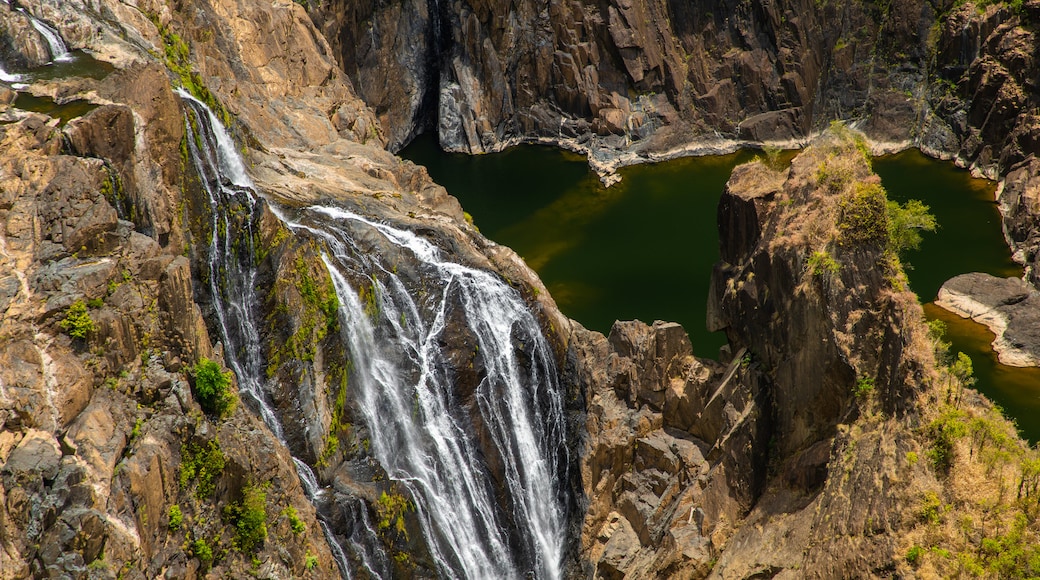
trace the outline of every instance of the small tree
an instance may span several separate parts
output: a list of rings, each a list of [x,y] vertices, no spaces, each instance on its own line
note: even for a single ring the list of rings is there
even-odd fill
[[[898,255],[907,250],[915,250],[919,248],[922,240],[921,231],[933,231],[937,228],[934,216],[929,213],[929,207],[918,200],[908,200],[904,206],[892,201],[887,201],[888,228],[890,249]]]
[[[225,418],[231,415],[237,404],[237,395],[231,390],[231,379],[232,375],[230,371],[223,371],[218,363],[207,358],[203,357],[194,367],[196,397],[205,412]]]

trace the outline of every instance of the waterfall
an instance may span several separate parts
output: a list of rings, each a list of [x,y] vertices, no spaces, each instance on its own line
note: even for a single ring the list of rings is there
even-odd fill
[[[371,436],[371,452],[391,479],[410,491],[427,545],[441,575],[450,578],[558,578],[561,574],[565,518],[562,507],[568,462],[562,396],[552,351],[519,293],[494,274],[449,261],[434,244],[412,232],[387,225],[335,205],[288,209],[267,201],[275,214],[296,233],[323,243],[323,259],[339,300],[340,333],[349,353],[351,395]],[[235,228],[252,228],[251,216],[259,201],[231,140],[210,110],[183,91],[179,91],[194,116],[187,129],[199,131],[199,139],[188,137],[189,151],[213,206],[210,285],[229,364],[239,378],[240,388],[275,434],[283,438],[279,418],[267,401],[263,355],[259,348],[259,311],[254,289],[257,275],[252,251],[233,251],[228,233]],[[335,531],[351,541],[341,547],[323,519],[322,526],[345,576],[351,576],[351,561],[367,576],[388,577],[392,572],[363,503],[336,500],[351,529]],[[471,366],[479,360],[476,384],[465,394],[455,380],[457,369],[445,354],[463,336],[473,344]],[[306,492],[316,506],[330,501],[310,467],[297,459],[297,469]],[[238,239],[253,240],[252,230]],[[398,262],[408,261],[399,274]]]
[[[26,10],[19,8],[29,19],[32,25],[43,38],[47,44],[52,61],[62,61],[70,59],[69,50],[57,30],[47,24],[36,18]]]
[[[0,67],[0,82],[9,83],[19,83],[24,79],[24,75],[8,73],[1,65]]]
[[[540,578],[559,578],[561,570],[564,516],[560,508],[560,475],[567,467],[558,452],[565,446],[563,404],[551,351],[538,325],[517,292],[493,274],[444,260],[434,245],[416,234],[374,221],[341,208],[316,206],[301,210],[297,221],[281,216],[291,228],[324,239],[331,253],[324,257],[341,305],[341,327],[353,358],[359,402],[372,436],[372,451],[391,477],[411,489],[434,557],[445,576],[473,578],[519,578],[530,572]],[[475,390],[476,408],[462,410],[441,345],[452,341],[449,319],[461,314],[487,372]],[[416,261],[426,286],[426,295],[417,300],[399,275],[379,263],[379,252],[358,243],[374,234]],[[508,515],[498,503],[483,450],[472,433],[474,419],[488,429],[509,495]],[[371,285],[363,300],[347,278],[366,279]],[[516,530],[509,530],[506,519],[511,517]],[[514,532],[520,537],[519,545],[509,537]]]

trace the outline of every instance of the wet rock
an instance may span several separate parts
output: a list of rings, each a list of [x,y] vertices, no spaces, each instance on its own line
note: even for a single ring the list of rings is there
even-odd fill
[[[5,3],[0,9],[0,62],[10,69],[6,72],[11,72],[33,68],[46,64],[52,59],[45,40],[33,26],[29,18],[22,12],[16,10],[14,6]]]
[[[1040,292],[1030,284],[1019,278],[998,278],[984,273],[971,273],[958,276],[946,282],[940,290],[936,304],[952,312],[985,325],[995,334],[993,346],[1001,363],[1012,366],[1040,366]]]

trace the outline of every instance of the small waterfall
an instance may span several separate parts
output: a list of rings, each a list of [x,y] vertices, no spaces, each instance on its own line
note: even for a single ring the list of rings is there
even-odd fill
[[[338,207],[283,208],[270,204],[275,214],[297,233],[324,242],[323,258],[339,299],[341,333],[350,355],[352,395],[370,432],[372,453],[389,476],[412,493],[425,539],[441,575],[450,578],[560,578],[565,518],[562,507],[567,466],[563,403],[552,351],[519,294],[494,274],[447,261],[433,244],[411,232],[377,222]],[[202,103],[179,90],[196,121],[187,123],[189,133],[197,128],[200,139],[188,138],[190,153],[214,208],[210,285],[226,348],[226,359],[238,377],[241,390],[280,439],[283,433],[277,416],[266,400],[264,363],[257,331],[260,322],[254,288],[257,274],[252,248],[233,250],[228,232],[250,227],[258,200],[233,143],[215,117]],[[363,502],[336,497],[335,502],[345,523],[332,534],[325,515],[321,524],[346,577],[351,577],[351,568],[365,576],[387,578],[393,573]],[[480,366],[477,382],[468,393],[459,393],[445,349],[457,348],[455,332],[467,335]],[[310,499],[321,509],[333,492],[323,488],[309,467],[297,459],[297,471]],[[415,268],[399,275],[381,249],[407,260]],[[237,238],[252,241],[252,229]],[[351,541],[341,546],[335,538],[346,537]]]
[[[238,378],[240,390],[256,408],[264,421],[280,440],[284,439],[281,423],[267,401],[264,391],[264,364],[257,330],[261,321],[256,318],[257,311],[253,289],[256,281],[256,267],[251,262],[254,252],[251,246],[245,252],[238,252],[232,247],[234,238],[225,234],[238,228],[249,228],[248,236],[238,236],[252,245],[252,216],[257,199],[230,137],[210,110],[183,89],[177,89],[178,94],[195,110],[197,130],[202,134],[201,143],[214,143],[215,147],[199,148],[195,139],[188,139],[189,149],[213,208],[225,211],[212,211],[209,280],[216,313],[221,327],[226,348],[225,360]],[[189,123],[188,132],[194,128]]]
[[[32,25],[44,39],[48,46],[52,61],[63,61],[71,58],[67,47],[57,30],[40,20],[36,18],[26,10],[19,8],[29,19]]]
[[[18,83],[24,80],[24,75],[8,73],[1,65],[0,67],[0,82],[9,83]]]
[[[187,141],[191,157],[213,209],[212,234],[209,269],[210,286],[223,340],[226,346],[225,359],[238,378],[240,392],[252,405],[279,440],[285,443],[281,422],[269,403],[264,389],[266,373],[257,330],[260,326],[255,290],[257,273],[254,258],[252,219],[259,201],[232,140],[214,114],[202,103],[179,88],[178,93],[189,106],[194,123],[186,121]],[[328,490],[321,488],[316,476],[307,464],[294,457],[297,473],[307,495],[319,509],[319,523],[344,578],[351,578],[352,565],[347,551],[375,578],[389,578],[389,572],[381,574],[372,571],[381,568],[367,564],[373,560],[366,545],[373,540],[363,535],[360,542],[353,542],[354,534],[344,534],[351,542],[345,551],[325,520],[320,508]],[[236,228],[247,228],[247,235],[236,236],[249,244],[248,248],[233,249],[232,235],[227,235]]]

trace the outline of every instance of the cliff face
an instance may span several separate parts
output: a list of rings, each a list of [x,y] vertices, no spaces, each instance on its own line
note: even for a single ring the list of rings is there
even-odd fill
[[[922,107],[920,98],[926,79],[926,36],[935,17],[932,3],[905,0],[888,4],[787,1],[753,5],[728,1],[691,4],[661,0],[618,2],[611,0],[541,4],[534,2],[380,2],[361,9],[340,1],[317,3],[310,10],[363,98],[375,109],[390,137],[391,149],[401,146],[426,125],[436,130],[445,149],[478,152],[494,150],[518,139],[546,139],[588,148],[606,158],[626,151],[655,152],[713,137],[780,142],[802,139],[834,118],[862,119],[869,134],[883,141],[906,141]]]
[[[986,402],[962,391],[955,372],[944,366],[888,251],[872,176],[855,139],[843,133],[827,137],[782,171],[759,163],[737,168],[720,207],[723,261],[715,271],[710,322],[731,340],[731,358],[721,363],[697,359],[677,325],[618,323],[606,338],[563,318],[533,272],[510,250],[491,244],[466,223],[458,203],[418,168],[383,150],[401,145],[435,109],[443,141],[462,150],[487,151],[519,137],[571,138],[615,155],[633,145],[657,151],[717,131],[756,141],[803,137],[833,116],[857,117],[877,140],[917,140],[999,172],[1015,165],[1002,191],[1011,233],[1027,261],[1036,260],[1035,167],[1026,120],[1011,112],[1032,102],[1025,10],[960,8],[942,21],[936,61],[959,85],[941,94],[926,73],[926,32],[934,20],[931,4],[798,3],[681,5],[675,3],[535,4],[388,2],[361,7],[326,1],[310,8],[331,46],[296,2],[92,2],[45,0],[28,8],[56,27],[72,48],[87,48],[118,70],[99,80],[82,76],[32,80],[26,91],[64,103],[81,98],[97,108],[70,123],[14,109],[6,89],[0,129],[0,421],[0,577],[97,576],[339,575],[318,512],[335,538],[366,536],[385,575],[431,577],[439,568],[410,499],[375,460],[343,355],[348,346],[330,306],[335,282],[320,262],[330,245],[281,219],[309,204],[328,202],[417,234],[460,265],[495,272],[528,304],[549,340],[564,387],[567,443],[558,461],[572,467],[560,497],[568,531],[563,566],[569,576],[644,577],[661,574],[697,577],[944,575],[981,570],[1034,573],[1036,523],[1016,517],[1036,504],[1035,458]],[[245,342],[220,319],[221,300],[251,295],[265,400],[284,431],[278,438],[249,399],[224,418],[201,410],[195,364],[206,358],[230,365]],[[260,201],[210,199],[217,180],[193,163],[205,137],[171,82],[209,104],[234,135]],[[446,302],[445,335],[437,345],[461,409],[477,418],[477,389],[491,364],[456,311],[460,299]],[[0,5],[0,57],[15,70],[47,60],[45,40],[7,3]],[[360,230],[361,254],[418,289],[432,280],[428,265],[386,240]],[[506,470],[489,425],[474,417],[471,424],[504,512]],[[266,537],[252,550],[240,534],[258,521],[242,516],[259,504]],[[311,502],[292,457],[310,466],[325,492]],[[246,285],[230,285],[228,271],[246,264],[256,277]],[[355,271],[348,285],[375,293],[376,279]],[[1024,547],[1005,558],[1001,546]]]
[[[285,449],[271,444],[271,435],[251,412],[241,408],[224,421],[205,415],[192,395],[192,364],[205,357],[220,360],[195,299],[191,261],[181,254],[190,246],[190,234],[183,223],[179,147],[184,134],[183,118],[162,67],[138,64],[89,86],[98,99],[108,103],[62,127],[44,115],[20,113],[0,129],[4,155],[0,162],[3,266],[0,337],[0,475],[2,479],[0,576],[12,578],[70,575],[84,578],[90,570],[105,577],[175,575],[189,578],[212,566],[213,573],[247,566],[243,556],[221,554],[235,542],[235,527],[224,525],[214,497],[229,505],[240,503],[247,484],[267,482],[265,510],[271,540],[260,554],[262,569],[271,574],[303,574],[307,554],[328,569],[335,566]],[[210,466],[208,489],[185,470],[193,449],[222,449],[223,469]],[[307,523],[303,531],[292,533],[288,507]]]

